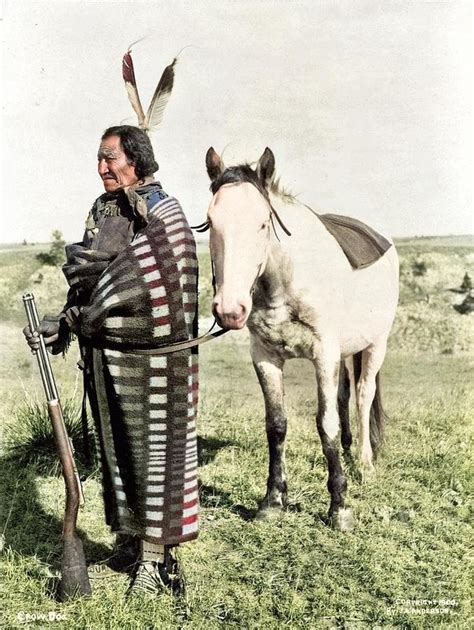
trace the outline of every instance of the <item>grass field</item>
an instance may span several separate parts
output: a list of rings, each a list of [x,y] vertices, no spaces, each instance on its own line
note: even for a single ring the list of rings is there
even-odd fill
[[[327,473],[315,427],[316,395],[311,365],[300,360],[287,363],[286,387],[289,424],[287,456],[290,508],[273,522],[256,522],[253,517],[265,490],[267,458],[262,399],[250,361],[245,332],[233,333],[202,347],[199,431],[201,499],[201,529],[198,541],[182,546],[181,557],[187,580],[187,597],[123,598],[128,583],[125,575],[93,572],[93,597],[66,604],[55,603],[48,590],[58,567],[64,497],[62,480],[33,465],[20,465],[3,449],[0,459],[2,510],[0,525],[3,535],[0,628],[136,629],[211,628],[292,628],[361,630],[383,628],[473,628],[470,599],[472,572],[467,550],[472,537],[472,418],[474,409],[472,336],[474,315],[460,315],[451,307],[462,298],[448,289],[458,287],[466,270],[474,277],[474,250],[467,240],[415,239],[400,242],[402,292],[399,311],[382,377],[385,406],[390,416],[386,441],[373,482],[362,486],[353,472],[349,476],[348,502],[358,519],[353,532],[343,534],[326,527],[323,518],[328,506]],[[3,444],[20,432],[21,411],[30,402],[42,399],[37,368],[21,337],[23,322],[21,294],[26,288],[33,290],[42,309],[54,313],[64,298],[59,270],[39,267],[33,256],[42,246],[0,249],[0,300],[2,357],[0,414]],[[112,539],[103,522],[99,472],[92,469],[84,484],[86,503],[77,523],[91,566],[109,556]],[[66,360],[56,357],[53,361],[63,400],[80,399],[76,348],[72,348]],[[207,254],[202,251],[202,315],[208,315],[210,290]],[[422,276],[413,275],[414,262],[422,260],[427,270]]]

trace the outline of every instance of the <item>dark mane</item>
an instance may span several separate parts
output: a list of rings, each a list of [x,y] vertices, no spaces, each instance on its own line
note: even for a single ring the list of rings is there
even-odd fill
[[[259,179],[256,172],[251,168],[249,164],[244,164],[242,165],[234,166],[227,168],[211,183],[210,188],[211,191],[214,195],[224,184],[234,184],[249,183],[255,186],[260,193],[268,200],[268,193]]]

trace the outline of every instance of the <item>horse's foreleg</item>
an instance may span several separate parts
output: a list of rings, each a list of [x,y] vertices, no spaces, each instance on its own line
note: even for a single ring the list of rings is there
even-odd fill
[[[269,473],[267,483],[267,492],[259,507],[259,518],[267,517],[275,510],[280,510],[286,505],[287,495],[287,487],[285,465],[285,442],[287,427],[287,422],[284,404],[283,379],[283,362],[266,354],[253,346],[252,351],[252,359],[264,397],[266,417],[266,429],[269,451]]]
[[[345,499],[347,488],[347,481],[341,464],[338,440],[339,426],[338,403],[339,369],[339,358],[333,361],[323,360],[315,361],[318,389],[318,399],[317,426],[322,445],[322,449],[328,465],[328,481],[327,485],[331,498],[328,515],[330,524],[334,527],[343,530],[352,529],[353,525],[352,511],[345,508]]]

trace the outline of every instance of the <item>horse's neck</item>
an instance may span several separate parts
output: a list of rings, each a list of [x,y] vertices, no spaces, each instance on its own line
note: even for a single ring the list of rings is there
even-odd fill
[[[314,244],[315,240],[325,246],[325,242],[330,242],[331,237],[315,212],[303,204],[295,200],[293,203],[286,202],[278,197],[271,195],[271,205],[275,209],[286,228],[292,233],[290,238],[281,230],[277,220],[273,220],[276,230],[282,245],[290,249],[294,245],[298,242],[298,246],[301,246],[301,241],[305,241],[307,236]]]
[[[264,271],[257,284],[257,293],[256,297],[257,303],[268,308],[276,309],[282,306],[286,303],[290,289],[292,278],[292,267],[291,260],[287,252],[283,249],[279,243],[272,242],[269,247],[269,251]]]
[[[286,228],[290,231],[291,236],[286,235],[274,219],[275,233],[272,233],[266,266],[258,285],[257,303],[268,308],[277,308],[293,301],[293,297],[303,290],[311,292],[315,289],[314,285],[326,291],[339,279],[340,271],[346,269],[347,261],[340,247],[321,222],[309,209],[299,204],[284,204],[280,202],[276,207],[278,214]],[[313,283],[308,286],[309,277]]]
[[[290,258],[294,263],[296,267],[304,266],[309,263],[312,267],[325,268],[329,266],[338,268],[342,264],[346,264],[344,255],[339,245],[335,239],[328,231],[315,212],[302,204],[297,202],[289,204],[277,199],[271,198],[272,203],[283,223],[292,235],[288,236],[278,227],[278,222],[274,221],[279,240],[273,235],[272,240],[282,246],[287,251]]]

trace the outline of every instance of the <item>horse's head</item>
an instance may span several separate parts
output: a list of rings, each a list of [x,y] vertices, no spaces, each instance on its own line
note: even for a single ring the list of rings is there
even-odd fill
[[[259,160],[255,171],[247,164],[226,168],[218,155],[211,146],[207,153],[206,160],[207,170],[212,182],[211,189],[213,196],[208,212],[208,222],[210,229],[210,249],[214,268],[216,291],[213,303],[213,313],[220,324],[227,329],[240,329],[245,326],[252,307],[252,293],[258,279],[264,272],[269,250],[270,238],[271,209],[268,193],[268,186],[274,172],[275,162],[273,152],[267,147]]]

